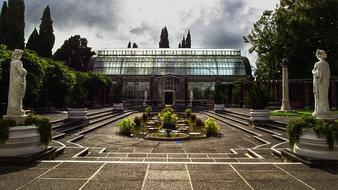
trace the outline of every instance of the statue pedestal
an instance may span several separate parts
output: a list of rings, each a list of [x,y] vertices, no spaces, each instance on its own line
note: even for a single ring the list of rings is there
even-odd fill
[[[317,119],[333,120],[337,119],[336,118],[336,116],[332,113],[313,113],[312,115]]]
[[[14,116],[7,115],[3,116],[3,119],[9,120],[13,120],[15,121],[17,126],[25,125],[25,122],[28,117],[28,115]]]
[[[290,111],[291,109],[289,101],[289,99],[283,99],[282,102],[281,111]]]

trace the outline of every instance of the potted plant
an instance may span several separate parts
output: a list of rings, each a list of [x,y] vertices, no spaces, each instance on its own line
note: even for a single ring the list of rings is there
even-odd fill
[[[214,111],[224,111],[225,107],[224,101],[225,99],[225,91],[226,85],[224,84],[216,83],[214,93]]]
[[[289,137],[290,149],[293,152],[299,155],[304,157],[308,157],[317,159],[334,160],[338,160],[338,123],[333,120],[317,120],[312,117],[299,117],[301,118],[292,119],[288,124],[287,129]]]
[[[72,90],[71,99],[71,108],[68,108],[68,119],[71,120],[82,120],[86,122],[88,122],[86,103],[88,94],[88,92],[85,86],[86,82],[88,78],[85,73],[76,72],[76,82]]]
[[[206,128],[206,136],[208,137],[217,135],[220,128],[220,126],[212,119],[209,118],[205,121],[204,126],[205,130]]]
[[[270,97],[269,99],[269,94],[265,87],[259,82],[255,81],[257,82],[254,82],[249,92],[248,96],[246,100],[247,104],[250,109],[250,119],[251,121],[255,121],[270,120],[269,116],[269,112],[266,108],[268,104]]]
[[[175,130],[176,128],[176,121],[178,120],[178,116],[174,113],[174,110],[170,107],[165,107],[158,115],[158,117],[162,124],[162,127],[165,129]]]
[[[148,118],[152,117],[151,116],[151,113],[153,110],[151,106],[147,106],[145,109],[145,112]]]
[[[132,131],[136,126],[134,122],[131,118],[128,118],[124,119],[120,122],[118,123],[118,127],[120,131],[120,133],[124,135],[129,136],[131,135]]]

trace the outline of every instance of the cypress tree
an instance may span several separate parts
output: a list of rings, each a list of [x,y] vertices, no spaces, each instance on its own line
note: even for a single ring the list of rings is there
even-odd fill
[[[129,41],[127,48],[131,48],[131,42]]]
[[[135,43],[133,43],[133,48],[138,48],[138,45]]]
[[[6,13],[8,8],[7,3],[8,2],[4,1],[2,7],[0,17],[0,44],[6,44],[6,37],[5,39],[7,26],[6,19]]]
[[[168,31],[166,27],[162,28],[162,29],[160,37],[159,48],[170,48],[168,36]]]
[[[182,43],[182,48],[186,48],[186,40],[184,36],[183,37],[182,41],[181,45]]]
[[[179,43],[178,48],[182,48],[181,43]]]
[[[6,26],[6,31],[4,37],[6,40],[6,46],[7,44],[10,49],[16,49],[14,48],[23,49],[24,47],[24,30],[25,26],[24,17],[25,8],[24,1],[22,0],[8,0],[8,6],[5,17],[7,25]]]
[[[27,48],[29,49],[37,52],[39,49],[39,34],[36,28],[35,27],[29,38],[27,42],[26,47]]]
[[[41,21],[39,33],[39,47],[38,54],[43,57],[52,57],[52,49],[54,45],[55,41],[55,37],[53,31],[53,22],[51,18],[50,9],[48,5],[44,10],[43,15],[41,19]]]
[[[186,39],[186,48],[191,48],[191,36],[190,31],[189,29]]]

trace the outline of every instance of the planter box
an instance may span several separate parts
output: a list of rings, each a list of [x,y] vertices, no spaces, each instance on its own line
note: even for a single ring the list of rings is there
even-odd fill
[[[9,130],[9,139],[2,146],[0,143],[0,157],[13,157],[26,155],[35,154],[42,151],[42,149],[40,145],[40,135],[37,127],[33,126],[19,126],[15,127],[10,127]]]
[[[260,110],[250,109],[250,120],[253,121],[265,121],[270,120],[269,114],[270,114],[268,110]]]
[[[225,111],[225,104],[214,104],[214,109],[212,110],[217,111]]]
[[[303,134],[301,135],[298,143],[296,143],[293,151],[297,154],[301,156],[306,157],[318,159],[331,160],[338,160],[338,143],[334,143],[334,151],[329,151],[328,145],[326,141],[326,138],[324,137],[319,138],[314,132],[303,132]]]
[[[71,120],[88,120],[87,113],[87,108],[69,108],[68,111],[68,119]]]

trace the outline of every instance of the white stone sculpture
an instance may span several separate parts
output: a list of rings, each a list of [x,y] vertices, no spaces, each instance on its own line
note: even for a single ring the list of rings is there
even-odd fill
[[[22,102],[25,95],[26,87],[26,76],[27,72],[23,67],[23,65],[20,59],[22,57],[23,51],[16,48],[12,54],[12,59],[10,65],[10,73],[9,88],[8,99],[7,116],[10,117],[24,116],[25,114],[24,110],[22,108]]]
[[[193,93],[194,92],[190,91],[190,101],[189,106],[192,106],[193,97]]]
[[[314,111],[312,115],[318,119],[323,119],[330,118],[330,113],[328,95],[329,91],[330,77],[330,71],[329,64],[324,60],[328,57],[324,50],[319,50],[319,48],[316,52],[316,55],[319,61],[315,63],[314,67],[312,71],[313,75],[313,90],[315,102],[315,107]]]
[[[146,106],[147,102],[148,95],[146,90],[145,92],[144,90],[144,100],[143,105]]]

